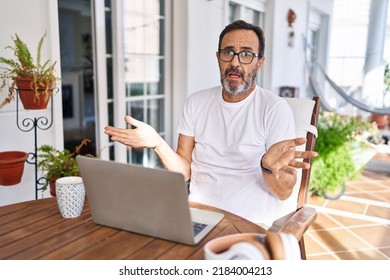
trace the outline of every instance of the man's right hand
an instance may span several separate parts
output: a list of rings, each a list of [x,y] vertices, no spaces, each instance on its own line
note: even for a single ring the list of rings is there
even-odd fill
[[[130,129],[124,128],[117,128],[110,126],[106,126],[104,132],[111,137],[111,140],[119,142],[130,147],[137,148],[155,148],[162,144],[163,140],[153,127],[143,122],[137,120],[129,116],[124,117],[126,123],[135,127]]]

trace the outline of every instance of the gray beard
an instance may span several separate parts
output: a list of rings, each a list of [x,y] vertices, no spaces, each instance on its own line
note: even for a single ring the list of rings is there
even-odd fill
[[[224,89],[229,95],[233,97],[237,97],[243,95],[249,88],[250,84],[248,83],[240,84],[239,86],[231,87],[229,85],[227,81],[223,79],[222,84],[222,85]]]
[[[234,97],[238,97],[244,95],[251,87],[255,82],[257,71],[255,68],[249,76],[249,82],[244,82],[238,86],[232,86],[234,87],[229,86],[228,82],[224,79],[222,81],[222,85],[223,89],[227,92],[229,96]]]

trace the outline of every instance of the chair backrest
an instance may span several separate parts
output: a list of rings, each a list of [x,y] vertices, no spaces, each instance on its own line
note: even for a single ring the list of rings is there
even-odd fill
[[[296,130],[296,137],[302,137],[307,139],[307,143],[296,148],[301,151],[305,150],[310,151],[314,150],[315,140],[317,136],[317,126],[319,111],[319,97],[314,97],[313,99],[293,98],[289,98],[285,97],[285,99],[292,109],[294,115]],[[278,203],[276,213],[276,220],[289,215],[305,205],[307,197],[309,181],[310,181],[310,169],[306,170],[298,169],[297,176],[297,181],[294,187],[292,195],[287,199]],[[311,164],[311,159],[305,159],[304,161]]]

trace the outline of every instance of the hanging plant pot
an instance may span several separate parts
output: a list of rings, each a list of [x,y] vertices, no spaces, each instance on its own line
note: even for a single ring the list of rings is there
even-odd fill
[[[6,186],[15,185],[21,182],[21,178],[23,174],[25,161],[28,157],[27,153],[20,151],[9,151],[5,152],[0,152],[0,185]]]
[[[16,85],[18,89],[19,95],[24,108],[25,109],[33,110],[46,109],[52,94],[52,89],[50,89],[46,92],[46,86],[38,86],[38,95],[35,89],[33,79],[29,78],[14,78]]]
[[[49,183],[50,188],[50,192],[51,196],[56,197],[56,180],[51,180]]]

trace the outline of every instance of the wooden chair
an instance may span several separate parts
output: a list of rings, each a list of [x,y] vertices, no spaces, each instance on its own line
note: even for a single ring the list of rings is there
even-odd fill
[[[297,181],[292,194],[286,201],[279,201],[277,208],[277,213],[275,221],[269,231],[276,232],[293,233],[299,242],[302,259],[306,259],[306,255],[303,235],[316,218],[317,214],[314,208],[304,206],[306,205],[311,168],[307,170],[298,170]],[[319,97],[314,97],[311,101],[310,99],[290,98],[284,98],[292,108],[294,114],[296,129],[296,137],[305,137],[307,140],[306,144],[296,149],[301,150],[313,151],[317,134],[317,127],[320,104]],[[311,163],[311,159],[305,159],[305,162]]]

